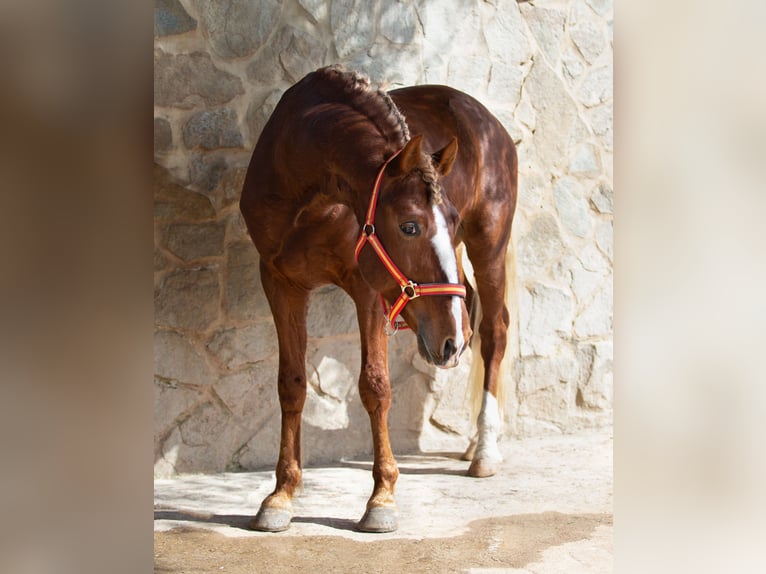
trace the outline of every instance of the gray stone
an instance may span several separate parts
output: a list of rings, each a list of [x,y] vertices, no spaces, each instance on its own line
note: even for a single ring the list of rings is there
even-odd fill
[[[528,61],[532,56],[532,50],[527,37],[523,20],[517,2],[513,0],[498,0],[496,6],[485,6],[486,10],[483,25],[484,36],[488,49],[488,59],[494,62],[503,62],[509,64],[518,64]],[[465,39],[460,37],[459,42],[464,45]]]
[[[445,77],[438,78],[439,70],[446,70],[446,66],[452,55],[465,54],[467,46],[475,46],[484,42],[481,35],[482,21],[477,4],[471,0],[454,0],[450,2],[418,2],[414,5],[423,28],[423,60],[427,74],[427,82],[444,81]]]
[[[427,376],[421,373],[414,373],[401,380],[399,385],[392,385],[392,405],[389,416],[389,427],[392,444],[401,449],[413,450],[419,447],[419,440],[426,422],[425,405],[430,399],[431,394],[429,388]]]
[[[473,423],[471,414],[469,379],[470,363],[463,359],[455,368],[448,371],[439,370],[436,375],[444,380],[436,398],[437,404],[428,418],[429,423],[443,431],[465,436],[470,434]]]
[[[475,97],[480,98],[488,83],[492,64],[488,58],[477,56],[468,56],[456,55],[451,57],[448,64],[447,81],[448,85],[469,93]]]
[[[585,0],[586,3],[598,14],[603,17],[607,17],[612,15],[613,9],[613,0]]]
[[[589,143],[581,143],[575,149],[569,167],[569,172],[574,175],[582,175],[589,176],[598,175],[601,170],[601,165],[596,147]]]
[[[530,221],[534,217],[545,210],[546,206],[550,204],[551,198],[550,191],[551,183],[549,178],[542,176],[543,170],[531,164],[525,165],[521,164],[519,168],[518,187],[518,206],[530,215],[523,217]],[[521,231],[524,229],[521,216],[514,220],[514,226],[516,230]]]
[[[367,49],[374,43],[374,30],[373,11],[365,0],[334,0],[331,5],[330,12],[330,24],[337,53],[340,58],[346,58]]]
[[[392,42],[400,44],[409,44],[414,40],[417,29],[417,16],[414,8],[410,3],[396,2],[384,2],[381,11],[379,27],[380,33],[386,38]]]
[[[185,10],[178,0],[155,0],[154,5],[154,35],[157,37],[184,33],[196,29],[197,23]]]
[[[256,142],[274,110],[282,95],[282,90],[272,90],[266,97],[253,101],[250,105],[247,112],[247,122],[251,140]]]
[[[280,441],[280,417],[278,408],[269,420],[260,427],[257,433],[252,436],[248,442],[235,453],[232,459],[236,461],[243,470],[273,469],[276,463],[279,451]]]
[[[520,397],[518,414],[521,419],[519,428],[524,429],[529,423],[524,418],[533,418],[538,423],[547,423],[550,428],[561,431],[567,426],[572,408],[571,391],[570,385],[565,382],[560,382],[550,385],[528,395]],[[535,434],[540,434],[540,430],[536,430]]]
[[[212,223],[181,223],[168,225],[164,230],[166,246],[173,253],[187,262],[206,257],[223,256],[223,246],[225,234],[225,225],[221,223]]]
[[[350,421],[348,410],[348,404],[344,401],[340,401],[330,396],[318,394],[313,386],[309,386],[303,412],[303,423],[319,429],[328,430],[340,430],[349,428]]]
[[[167,151],[172,147],[172,131],[170,123],[164,118],[154,117],[154,148],[155,158],[159,152],[160,153]]]
[[[310,384],[319,395],[325,395],[337,401],[344,401],[352,396],[358,380],[361,358],[361,351],[359,346],[352,344],[340,344],[337,339],[328,338],[317,340],[313,340],[309,343],[307,351],[307,376]]]
[[[611,101],[603,105],[592,108],[586,110],[585,115],[586,119],[594,133],[600,137],[605,149],[610,152],[613,148],[613,103]]]
[[[538,355],[545,356],[555,353],[562,340],[571,337],[573,317],[573,303],[571,295],[562,290],[539,283],[535,283],[522,289],[519,307],[520,329],[520,347],[522,356],[529,355]]]
[[[278,349],[276,331],[271,321],[262,321],[253,325],[226,329],[216,332],[212,337],[207,347],[227,370],[231,371],[242,367],[261,362],[276,354]]]
[[[584,192],[582,186],[572,178],[565,177],[558,180],[554,187],[554,198],[556,209],[563,224],[570,232],[579,237],[586,237],[592,228],[592,218],[586,201],[584,197]]]
[[[213,381],[213,373],[205,358],[191,342],[188,338],[178,332],[165,330],[157,330],[154,335],[154,368],[155,376],[169,382],[196,385],[210,385]]]
[[[215,195],[221,202],[223,207],[239,202],[247,171],[247,166],[237,166],[229,165],[223,173],[216,189]],[[246,233],[232,236],[236,239],[240,239],[246,237]],[[234,218],[239,218],[242,216],[237,208]]]
[[[307,324],[309,337],[321,337],[358,332],[358,324],[356,318],[356,310],[352,299],[341,289],[335,286],[326,286],[312,292],[310,302]]]
[[[577,317],[574,322],[574,333],[579,338],[583,338],[601,336],[608,336],[612,331],[612,311],[613,307],[612,286],[611,275],[606,281],[602,288],[598,290],[592,300]]]
[[[392,44],[385,41],[375,42],[369,51],[359,53],[347,61],[348,67],[368,76],[373,84],[377,84],[383,89],[389,90],[398,87],[423,83],[421,79],[423,71],[420,46],[416,43],[410,44]]]
[[[282,3],[277,0],[260,0],[256,2],[249,0],[221,0],[214,2],[195,0],[195,5],[208,33],[210,44],[215,53],[224,58],[239,58],[251,55],[267,42],[279,19]]]
[[[239,130],[236,111],[229,109],[217,109],[215,110],[203,110],[192,115],[183,127],[183,137],[186,147],[191,149],[197,147],[205,149],[212,149],[226,147],[241,147],[243,143],[242,136]]]
[[[613,213],[613,191],[611,186],[606,183],[600,183],[594,190],[591,195],[590,200],[593,205],[600,213],[609,214]]]
[[[190,184],[204,193],[211,194],[218,186],[228,168],[227,157],[224,153],[214,152],[204,152],[194,151],[191,156],[190,167],[189,172]]]
[[[611,263],[613,259],[613,225],[611,221],[602,221],[597,224],[595,234],[596,243],[598,247],[608,258]]]
[[[549,269],[557,258],[561,256],[564,245],[556,219],[547,213],[542,213],[534,218],[530,223],[528,231],[521,236],[517,248],[518,264],[524,276],[530,277]]]
[[[570,13],[568,27],[569,35],[575,45],[588,63],[592,63],[600,56],[604,49],[606,44],[602,21],[594,15],[592,11],[582,2],[575,2]]]
[[[164,270],[169,266],[169,262],[167,257],[158,249],[155,246],[153,257],[153,269],[155,272]]]
[[[298,0],[300,5],[310,14],[313,23],[317,23],[326,19],[328,14],[328,2],[325,0]]]
[[[613,69],[610,61],[608,64],[589,70],[583,79],[580,87],[577,92],[577,97],[584,106],[589,107],[595,106],[612,99],[613,79]]]
[[[239,423],[251,429],[258,429],[280,411],[277,387],[277,375],[278,361],[275,356],[260,363],[256,366],[231,374],[225,374],[220,376],[214,387],[217,394],[234,416],[238,418]]]
[[[577,351],[578,357],[582,357],[582,362],[585,366],[585,375],[577,385],[576,404],[579,408],[590,410],[606,410],[610,407],[612,400],[612,378],[613,346],[611,341],[602,341],[593,344],[589,343],[579,345]]]
[[[524,125],[531,131],[534,131],[536,126],[536,112],[526,96],[522,93],[519,103],[516,108],[514,114],[515,118]]]
[[[520,146],[525,136],[525,133],[519,124],[516,122],[514,114],[510,110],[498,108],[494,110],[494,114],[506,130],[516,146]]]
[[[580,53],[573,45],[566,45],[563,51],[561,62],[563,76],[568,80],[570,85],[574,84],[575,80],[580,77],[585,70],[586,66]]]
[[[581,305],[592,297],[595,292],[603,283],[605,278],[608,274],[608,264],[593,245],[589,245],[588,249],[594,252],[585,258],[588,263],[584,263],[580,258],[572,256],[565,259],[561,264],[564,268],[560,273],[568,273],[571,279],[571,287],[577,302]],[[601,264],[592,265],[590,260],[594,259],[593,254],[600,259]]]
[[[487,89],[488,97],[505,105],[511,105],[515,107],[520,100],[523,75],[522,69],[518,64],[510,65],[500,62],[491,64]]]
[[[156,106],[174,107],[188,109],[201,105],[207,107],[223,104],[244,93],[241,81],[238,77],[215,67],[208,53],[197,52],[190,54],[171,55],[159,50],[155,50],[154,59],[154,101]]]
[[[531,395],[545,388],[562,384],[566,385],[575,381],[577,370],[577,362],[574,355],[567,346],[562,346],[559,352],[552,356],[545,357],[541,356],[532,356],[524,357],[521,362],[521,372],[518,385],[518,395],[520,399]]]
[[[524,3],[519,6],[522,14],[530,29],[543,55],[552,66],[556,64],[560,56],[561,50],[561,45],[566,17],[563,11],[538,7],[531,4]]]
[[[211,268],[199,268],[179,270],[168,275],[155,292],[155,321],[158,325],[173,328],[203,331],[209,327],[218,317],[220,308],[220,287],[217,269]]]
[[[155,447],[155,454],[158,454],[161,448],[160,439],[174,425],[178,423],[178,419],[188,412],[202,400],[205,394],[203,389],[181,386],[161,380],[155,377],[154,382],[154,414],[153,419]]]
[[[165,168],[154,163],[153,170],[154,200],[154,218],[156,222],[171,221],[202,221],[212,219],[215,215],[215,211],[209,199],[205,196],[185,188],[176,183]]]
[[[264,319],[271,317],[270,308],[260,281],[259,260],[257,251],[251,242],[238,242],[227,246],[227,262],[225,276],[225,308],[228,321],[250,321]]]
[[[228,470],[230,460],[242,441],[246,440],[247,431],[237,424],[229,412],[214,402],[204,402],[197,407],[189,417],[179,424],[180,444],[175,445],[176,451],[175,467],[178,473],[195,472],[223,472]]]
[[[580,118],[577,106],[560,79],[546,63],[536,59],[524,83],[524,89],[528,92],[529,100],[537,113],[536,126],[533,141],[540,164],[546,166],[547,170],[556,169],[564,171],[567,167],[571,150],[575,144],[588,137],[588,130]]]
[[[290,36],[285,48],[280,52],[279,59],[287,74],[288,79],[292,82],[297,82],[310,72],[322,66],[327,49],[320,40],[311,35],[289,26],[284,29],[282,33]]]
[[[280,61],[280,55],[287,46],[290,39],[289,34],[283,32],[278,33],[254,56],[250,58],[246,70],[246,76],[256,87],[271,88],[289,83],[289,81]]]

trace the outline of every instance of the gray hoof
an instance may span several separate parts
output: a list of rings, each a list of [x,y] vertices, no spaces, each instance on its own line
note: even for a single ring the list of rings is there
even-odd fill
[[[292,512],[288,510],[277,508],[261,507],[255,518],[248,525],[250,529],[255,530],[269,532],[280,532],[288,529],[292,518]]]
[[[357,525],[357,530],[364,532],[382,533],[395,531],[398,527],[398,522],[395,507],[372,507],[366,511],[360,522]]]
[[[495,461],[483,459],[478,459],[474,458],[468,470],[468,475],[474,477],[483,478],[493,476],[499,471],[500,461]]]

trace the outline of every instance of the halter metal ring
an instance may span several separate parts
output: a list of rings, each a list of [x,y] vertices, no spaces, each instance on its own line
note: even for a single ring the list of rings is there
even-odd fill
[[[401,287],[402,293],[406,294],[409,299],[413,299],[420,296],[416,289],[417,284],[410,280],[409,282]]]
[[[398,332],[399,328],[399,324],[396,320],[392,326],[390,322],[386,317],[384,324],[384,331],[387,336],[390,337],[394,335]]]

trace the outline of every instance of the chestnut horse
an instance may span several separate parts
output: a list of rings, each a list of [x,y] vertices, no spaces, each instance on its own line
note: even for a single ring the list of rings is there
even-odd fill
[[[429,363],[443,368],[453,367],[473,336],[466,304],[478,295],[483,313],[478,329],[484,366],[482,407],[478,419],[478,442],[469,472],[473,477],[494,475],[501,457],[496,443],[500,422],[497,398],[500,365],[506,348],[509,312],[505,303],[506,275],[505,260],[517,194],[517,157],[513,142],[498,120],[472,97],[445,86],[417,86],[386,92],[369,89],[369,80],[339,67],[326,67],[309,74],[284,93],[257,142],[244,183],[239,207],[260,257],[261,280],[274,317],[279,343],[278,389],[282,418],[275,490],[264,500],[251,528],[274,532],[287,529],[293,516],[291,499],[301,480],[301,415],[306,395],[307,310],[311,289],[333,283],[349,294],[355,303],[361,339],[360,398],[370,418],[373,441],[373,491],[358,529],[371,532],[389,532],[398,527],[394,494],[398,471],[388,438],[387,417],[391,402],[386,335],[404,322],[416,334],[419,353]],[[475,287],[469,286],[456,248],[462,241],[473,268]],[[381,298],[388,307],[381,315]]]

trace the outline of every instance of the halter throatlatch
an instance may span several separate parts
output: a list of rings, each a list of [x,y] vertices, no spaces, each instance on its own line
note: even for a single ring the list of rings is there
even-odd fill
[[[410,300],[423,296],[440,295],[466,297],[466,288],[463,284],[435,283],[418,284],[408,279],[399,269],[388,254],[375,232],[374,219],[383,173],[390,162],[401,152],[403,148],[396,152],[382,165],[375,180],[365,221],[355,247],[355,257],[357,262],[361,251],[366,243],[370,244],[388,271],[401,287],[401,294],[387,313],[387,325],[391,330],[388,334],[393,334],[400,328],[407,328],[406,324],[399,316],[406,305]],[[385,312],[385,303],[381,294]]]

